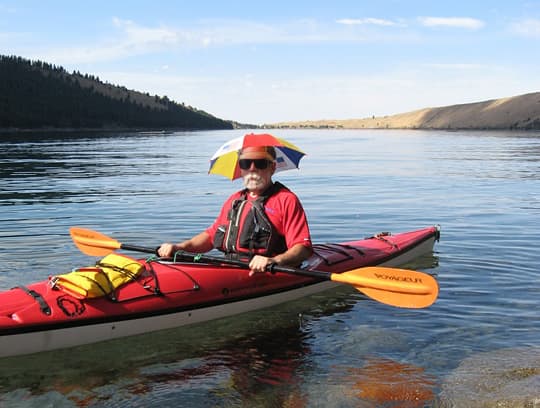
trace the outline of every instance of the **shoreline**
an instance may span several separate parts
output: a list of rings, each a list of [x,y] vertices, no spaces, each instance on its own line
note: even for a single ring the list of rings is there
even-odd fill
[[[227,128],[220,128],[216,129],[212,128],[142,128],[138,127],[136,128],[122,127],[114,128],[116,127],[98,128],[75,128],[71,127],[67,128],[53,128],[49,127],[39,128],[4,128],[0,127],[0,134],[9,134],[32,133],[48,133],[52,132],[69,133],[73,132],[92,133],[97,133],[101,132],[105,133],[124,132],[135,132],[140,133],[144,132],[151,133],[172,133],[182,131],[188,132],[193,131],[225,130],[230,130]]]
[[[165,132],[240,129],[365,129],[373,130],[380,129],[427,130],[464,131],[540,131],[540,92],[536,92],[517,96],[472,103],[453,105],[441,107],[419,109],[414,111],[384,116],[373,116],[361,119],[332,119],[297,121],[281,122],[257,125],[247,124],[231,121],[232,127],[209,128],[199,127],[194,128],[170,127],[172,128],[108,126],[94,128],[78,127],[55,127],[23,128],[0,127],[0,133],[9,134],[52,132],[82,132],[93,133],[102,132],[106,133],[119,132]]]

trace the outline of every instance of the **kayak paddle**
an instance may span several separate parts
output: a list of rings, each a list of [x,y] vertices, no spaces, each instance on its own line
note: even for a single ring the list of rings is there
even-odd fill
[[[431,275],[416,271],[394,268],[375,266],[358,268],[340,273],[336,273],[279,266],[272,266],[270,271],[304,276],[351,285],[367,296],[382,303],[403,308],[425,308],[434,303],[438,295],[438,283]],[[84,253],[91,256],[104,256],[118,249],[156,254],[156,248],[152,248],[123,244],[116,240],[98,232],[78,227],[70,227],[70,234],[77,247]],[[184,261],[228,265],[249,269],[248,263],[238,260],[234,260],[183,251],[178,251],[175,255],[175,259]]]

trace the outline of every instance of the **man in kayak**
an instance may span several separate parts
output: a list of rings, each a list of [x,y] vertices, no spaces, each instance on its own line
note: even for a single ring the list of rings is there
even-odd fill
[[[177,244],[163,243],[158,250],[158,254],[163,257],[172,257],[176,251],[182,250],[197,253],[209,251],[214,248],[221,250],[230,258],[249,258],[250,275],[257,272],[265,272],[272,264],[297,266],[312,254],[312,244],[306,216],[298,197],[279,182],[273,182],[272,176],[276,168],[276,154],[273,147],[258,146],[245,148],[239,152],[239,165],[245,188],[231,195],[225,202],[218,217],[210,227],[192,238]]]

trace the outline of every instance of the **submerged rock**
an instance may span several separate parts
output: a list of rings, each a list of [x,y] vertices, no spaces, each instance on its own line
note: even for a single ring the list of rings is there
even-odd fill
[[[494,408],[535,408],[540,407],[540,348],[520,348],[518,349],[505,349],[473,355],[462,362],[443,383],[440,399],[441,407]]]
[[[388,359],[369,357],[362,368],[352,368],[348,370],[352,380],[352,385],[348,391],[371,406],[381,407],[422,408],[433,402],[435,395],[433,391],[435,386],[434,379],[424,372],[424,369],[410,364],[402,363]]]

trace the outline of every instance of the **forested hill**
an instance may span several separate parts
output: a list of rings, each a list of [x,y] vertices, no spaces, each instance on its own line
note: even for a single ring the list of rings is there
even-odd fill
[[[166,97],[153,96],[102,82],[99,78],[74,72],[70,74],[63,68],[39,61],[31,61],[20,57],[0,55],[0,129],[39,129],[43,128],[96,129],[233,129],[233,123],[215,117],[203,111],[171,101]]]

